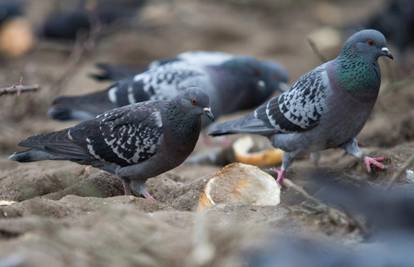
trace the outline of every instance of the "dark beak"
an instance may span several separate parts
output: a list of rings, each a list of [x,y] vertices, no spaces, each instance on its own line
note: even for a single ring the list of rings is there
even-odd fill
[[[212,121],[214,121],[214,119],[215,119],[210,107],[206,107],[202,109],[204,110],[203,111],[206,116]]]
[[[387,47],[382,47],[381,49],[382,55],[387,57],[393,60],[394,58],[390,51]]]

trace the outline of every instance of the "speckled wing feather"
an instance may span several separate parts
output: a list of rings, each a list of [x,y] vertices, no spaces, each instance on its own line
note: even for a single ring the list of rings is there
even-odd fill
[[[265,124],[282,132],[299,132],[308,130],[318,125],[321,116],[325,108],[326,90],[327,83],[326,85],[327,77],[324,67],[320,67],[304,75],[294,84],[290,90],[277,97],[273,98],[263,105],[258,108],[255,112],[255,117],[265,122]]]
[[[146,102],[127,106],[111,110],[98,116],[97,118],[83,122],[71,128],[52,133],[33,136],[21,142],[19,145],[30,148],[37,149],[50,153],[57,159],[64,159],[73,161],[83,164],[95,165],[104,162],[111,163],[122,166],[131,165],[147,160],[157,153],[163,133],[163,125],[161,113],[162,105],[167,103],[163,101],[148,101]]]
[[[202,77],[206,78],[207,74],[201,69],[186,63],[180,63],[169,64],[155,68],[126,80],[120,81],[116,83],[108,89],[108,97],[111,102],[121,106],[148,100],[165,100],[173,98],[185,88],[179,85],[190,79],[197,79]]]
[[[271,99],[259,107],[251,114],[238,120],[226,122],[218,125],[209,133],[212,135],[220,135],[232,133],[254,133],[266,135],[270,134],[281,133],[300,132],[308,130],[318,125],[321,116],[326,107],[327,85],[328,80],[324,64],[314,70],[302,76],[289,90],[278,96]]]
[[[117,164],[123,166],[139,163],[148,159],[155,155],[161,142],[163,126],[160,105],[166,102],[157,102],[149,101],[142,103],[118,108],[99,115],[96,119],[90,121],[86,121],[70,129],[68,133],[69,138],[75,143],[87,149],[89,155],[98,160]]]

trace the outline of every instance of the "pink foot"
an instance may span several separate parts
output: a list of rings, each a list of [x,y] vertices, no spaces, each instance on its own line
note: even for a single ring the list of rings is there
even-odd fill
[[[373,157],[365,156],[364,159],[364,163],[366,168],[369,173],[372,171],[371,165],[376,168],[382,170],[386,169],[385,168],[384,164],[380,163],[382,162],[386,159],[383,157]]]
[[[285,175],[286,171],[280,168],[272,168],[272,172],[273,171],[276,173],[277,177],[276,176],[276,181],[279,185],[283,186],[284,182]]]
[[[156,201],[154,197],[145,189],[144,189],[142,193],[142,195],[144,198],[152,201]]]

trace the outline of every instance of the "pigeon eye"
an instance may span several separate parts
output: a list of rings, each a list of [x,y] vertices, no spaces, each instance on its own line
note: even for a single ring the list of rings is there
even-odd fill
[[[194,99],[192,99],[191,102],[194,107],[197,103],[198,102]]]
[[[375,44],[373,40],[368,40],[367,42],[369,46],[373,46]]]

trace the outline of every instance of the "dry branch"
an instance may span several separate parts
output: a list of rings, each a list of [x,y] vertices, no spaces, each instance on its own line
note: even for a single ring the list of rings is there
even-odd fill
[[[320,51],[315,43],[311,38],[307,38],[308,43],[313,51],[320,60],[323,63],[327,61],[327,59]]]
[[[0,96],[7,95],[15,94],[20,95],[21,93],[34,92],[40,89],[40,86],[38,85],[23,85],[19,84],[21,85],[13,85],[9,87],[1,88],[0,89]]]

